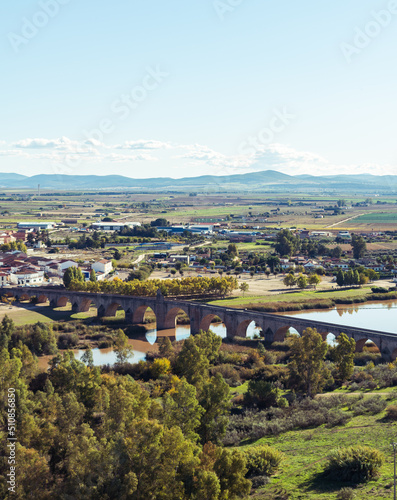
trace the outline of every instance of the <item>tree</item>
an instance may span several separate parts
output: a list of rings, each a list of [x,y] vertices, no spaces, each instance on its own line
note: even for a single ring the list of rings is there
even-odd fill
[[[67,268],[64,274],[63,279],[64,284],[67,289],[70,285],[72,281],[84,282],[85,280],[83,275],[81,269],[77,267],[72,266],[68,268]]]
[[[196,431],[200,424],[200,420],[205,410],[200,405],[196,397],[196,388],[189,384],[184,378],[175,383],[171,391],[165,395],[163,400],[164,410],[164,423],[168,428],[175,426],[179,427],[186,438],[194,442],[198,440],[199,436]]]
[[[277,402],[279,398],[279,389],[271,382],[261,379],[251,379],[248,384],[248,388],[246,393],[244,397],[246,404],[251,405],[255,405],[260,408],[267,408],[273,406],[277,406]]]
[[[342,255],[342,248],[340,246],[336,246],[336,247],[332,249],[330,253],[332,258],[340,259]]]
[[[82,357],[81,356],[81,361],[87,365],[88,367],[93,368],[94,364],[92,349],[89,346],[85,351]]]
[[[353,249],[353,255],[355,259],[359,259],[363,257],[366,251],[366,243],[363,237],[358,235],[352,234],[351,245]]]
[[[208,378],[209,362],[204,350],[197,345],[195,338],[191,336],[184,341],[182,348],[178,356],[176,366],[178,374],[185,377],[189,383],[197,387],[201,386],[204,380]]]
[[[296,280],[295,276],[291,273],[288,273],[283,280],[284,285],[287,286],[291,287],[295,285],[296,284]]]
[[[97,282],[97,278],[96,273],[94,269],[91,269],[90,274],[90,281],[93,282]]]
[[[301,241],[299,237],[294,235],[289,229],[283,229],[278,232],[276,239],[276,243],[275,248],[276,252],[280,255],[293,255],[299,250],[301,245]]]
[[[270,268],[272,273],[274,273],[276,268],[280,265],[280,260],[279,256],[272,254],[273,255],[269,255],[266,260],[267,264]]]
[[[210,441],[214,443],[219,442],[224,435],[228,424],[228,419],[227,415],[230,407],[230,389],[220,373],[218,373],[204,384],[199,396],[199,404],[203,407],[204,411],[198,431],[202,442],[206,443]]]
[[[243,293],[243,297],[244,297],[246,290],[247,292],[249,288],[249,284],[245,282],[241,282],[243,283],[240,283],[239,288]]]
[[[133,349],[128,343],[128,338],[120,328],[117,332],[115,342],[114,352],[116,352],[116,356],[117,362],[121,364],[126,363],[131,356],[133,356]]]
[[[288,365],[290,386],[304,392],[308,397],[312,397],[322,390],[330,376],[329,372],[325,365],[324,361],[328,348],[327,344],[322,338],[316,329],[308,328],[303,332],[302,337],[295,337],[291,338],[291,360]]]
[[[353,372],[354,368],[354,358],[356,346],[356,341],[352,338],[350,339],[345,333],[341,333],[337,339],[337,346],[333,350],[333,356],[337,369],[338,373],[338,377],[342,383],[350,378]]]
[[[304,289],[307,287],[308,283],[306,275],[300,274],[296,281],[298,286],[300,289]]]
[[[338,285],[338,286],[343,287],[341,286],[345,285],[345,275],[341,268],[340,270],[339,268],[336,278],[336,281]]]
[[[313,285],[316,290],[317,285],[321,282],[321,278],[316,274],[311,274],[309,277],[308,281],[310,285]]]
[[[151,222],[150,225],[153,227],[162,227],[169,226],[169,223],[167,219],[163,218],[159,218]]]

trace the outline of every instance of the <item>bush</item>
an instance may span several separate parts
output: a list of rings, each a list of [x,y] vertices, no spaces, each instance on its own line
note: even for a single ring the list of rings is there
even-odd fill
[[[245,453],[247,464],[247,477],[260,476],[264,475],[269,476],[276,472],[283,458],[283,454],[279,451],[267,445],[259,445],[261,446],[250,447]]]
[[[352,405],[349,409],[352,410],[355,416],[366,414],[373,415],[379,413],[385,409],[387,404],[385,400],[380,396],[373,396],[375,397],[370,397],[366,399],[363,399]]]
[[[376,449],[364,446],[351,446],[353,447],[341,448],[332,451],[328,457],[328,463],[325,468],[324,475],[329,479],[341,482],[351,482],[355,483],[364,482],[377,477],[384,460],[383,454]]]
[[[355,493],[353,489],[351,488],[342,488],[338,493],[336,499],[337,500],[353,500],[355,497]]]
[[[387,407],[386,411],[386,415],[389,420],[393,420],[393,421],[397,420],[397,405],[395,404]]]
[[[79,337],[77,334],[67,333],[63,333],[65,334],[60,334],[58,338],[58,348],[61,349],[69,349],[75,347],[79,342]]]

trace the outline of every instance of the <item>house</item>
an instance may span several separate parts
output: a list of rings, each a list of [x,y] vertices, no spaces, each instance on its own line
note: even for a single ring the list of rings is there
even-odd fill
[[[110,273],[113,269],[112,262],[108,260],[104,259],[101,260],[96,262],[91,265],[91,268],[97,273],[102,273],[106,275]]]
[[[44,272],[40,271],[36,271],[32,269],[24,269],[11,274],[10,275],[10,281],[15,284],[24,286],[29,285],[41,285],[44,281]]]

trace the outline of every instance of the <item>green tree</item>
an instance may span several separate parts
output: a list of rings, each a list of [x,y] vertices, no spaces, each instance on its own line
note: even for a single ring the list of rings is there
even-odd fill
[[[97,282],[97,278],[96,273],[94,269],[91,269],[90,274],[90,281],[93,282]]]
[[[200,420],[205,410],[200,405],[196,397],[196,388],[189,384],[184,378],[176,383],[171,391],[165,395],[163,399],[164,413],[164,425],[170,428],[176,426],[181,429],[184,436],[189,440],[194,442],[198,440],[199,436],[196,431],[200,424]]]
[[[295,276],[291,273],[288,273],[283,280],[284,285],[287,286],[291,287],[295,285],[296,284],[296,280]]]
[[[308,282],[306,275],[300,274],[297,279],[297,284],[300,289],[304,289],[307,288]]]
[[[341,287],[345,285],[345,273],[341,270],[343,269],[339,269],[336,278],[337,285]]]
[[[67,268],[64,274],[63,279],[64,284],[67,289],[70,285],[72,281],[84,282],[85,281],[84,277],[80,268],[71,266],[73,267],[71,267]]]
[[[341,333],[337,339],[337,346],[333,350],[333,357],[337,368],[338,376],[342,383],[350,378],[353,373],[354,367],[354,359],[356,346],[356,342],[353,338],[349,338],[345,333]]]
[[[244,397],[246,404],[251,405],[255,405],[260,408],[267,408],[273,406],[277,406],[277,402],[279,398],[279,391],[277,387],[272,383],[264,380],[258,379],[251,379],[248,384],[248,388],[246,393]]]
[[[249,284],[246,282],[242,282],[241,284],[240,282],[239,288],[243,293],[243,297],[244,297],[246,290],[247,292],[249,288]]]
[[[363,237],[353,234],[352,233],[351,244],[353,251],[353,255],[355,259],[359,259],[363,257],[366,251],[367,247],[366,248],[366,243]]]
[[[322,338],[316,329],[308,328],[303,332],[302,337],[292,337],[290,341],[291,343],[291,360],[288,365],[290,385],[298,390],[303,391],[308,397],[312,397],[319,392],[320,392],[330,378],[330,374],[325,365],[324,361],[328,348],[327,344]]]
[[[204,410],[198,432],[203,443],[210,442],[217,443],[225,434],[228,423],[228,413],[230,406],[230,390],[228,385],[224,380],[221,374],[217,373],[216,375],[204,383],[199,395],[199,402]]]
[[[290,256],[295,254],[299,250],[301,245],[301,241],[299,237],[294,235],[289,229],[282,229],[277,233],[276,240],[275,251],[280,255],[288,255]]]
[[[204,350],[197,345],[194,337],[191,336],[185,340],[177,359],[176,368],[178,374],[185,377],[188,382],[196,387],[201,386],[204,380],[208,378],[209,361]]]
[[[321,281],[321,278],[316,274],[311,274],[309,277],[308,281],[310,285],[314,286],[315,289]]]
[[[115,340],[114,352],[116,352],[117,363],[121,364],[126,363],[131,356],[133,356],[133,350],[132,346],[130,346],[128,342],[128,338],[120,328],[117,332]]]
[[[88,367],[93,368],[94,364],[92,349],[89,346],[85,351],[82,357],[81,356],[81,361],[87,365]]]

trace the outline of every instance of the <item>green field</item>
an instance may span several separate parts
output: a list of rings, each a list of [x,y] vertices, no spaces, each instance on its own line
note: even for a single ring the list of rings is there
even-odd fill
[[[364,215],[359,216],[354,219],[354,223],[388,223],[393,224],[397,223],[397,212],[372,212]]]

